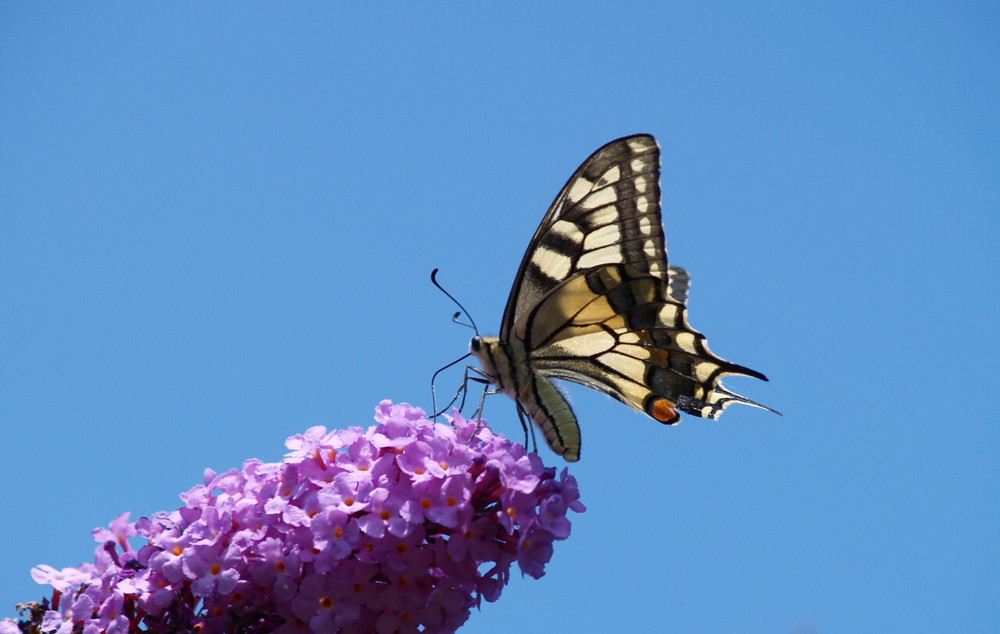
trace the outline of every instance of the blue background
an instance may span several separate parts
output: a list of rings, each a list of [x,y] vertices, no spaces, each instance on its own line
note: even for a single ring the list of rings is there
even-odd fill
[[[996,407],[1000,184],[1000,10],[989,2],[650,3],[307,3],[117,4],[4,3],[0,11],[0,423],[4,432],[1,615],[14,616],[13,604],[42,596],[28,573],[33,564],[73,565],[92,557],[91,530],[127,510],[137,516],[174,507],[207,466],[224,471],[250,457],[279,460],[284,438],[314,425],[368,425],[378,400],[390,398],[430,408],[429,375],[464,352],[470,332],[448,322],[454,306],[428,283],[432,267],[488,333],[495,333],[517,264],[549,202],[579,163],[601,144],[628,133],[653,132],[663,147],[664,217],[672,261],[693,272],[690,319],[721,356],[767,373],[772,383],[735,378],[729,386],[785,413],[734,407],[718,423],[692,418],[668,429],[582,387],[569,390],[583,425],[583,461],[573,466],[587,506],[540,581],[515,577],[500,601],[472,614],[466,632],[837,632],[1000,632],[1000,427]],[[495,396],[486,411],[495,429],[521,437],[511,401]]]

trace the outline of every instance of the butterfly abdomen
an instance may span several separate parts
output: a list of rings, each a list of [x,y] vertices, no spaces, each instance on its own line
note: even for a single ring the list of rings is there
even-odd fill
[[[515,401],[518,407],[542,432],[549,446],[568,461],[578,461],[580,453],[580,433],[577,420],[565,398],[549,380],[540,374],[532,371],[528,364],[528,357],[524,349],[493,337],[475,337],[469,348],[482,364],[483,372],[496,387],[497,391],[505,393]]]

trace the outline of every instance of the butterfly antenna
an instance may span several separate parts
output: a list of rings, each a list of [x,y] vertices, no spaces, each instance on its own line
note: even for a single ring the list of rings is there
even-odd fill
[[[460,308],[460,312],[456,312],[452,317],[452,321],[463,326],[470,327],[479,335],[478,329],[471,315],[459,301],[441,286],[441,284],[435,279],[439,269],[435,268],[431,274],[431,280],[434,285],[453,302]],[[470,323],[464,323],[458,319],[463,312],[468,318]]]
[[[474,325],[464,322],[460,320],[461,312],[455,312],[452,317],[452,321],[457,324],[463,326],[471,328],[478,333],[478,332]]]

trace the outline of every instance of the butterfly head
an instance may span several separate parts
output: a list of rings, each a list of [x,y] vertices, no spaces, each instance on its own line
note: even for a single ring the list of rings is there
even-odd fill
[[[479,361],[482,368],[482,374],[489,379],[491,383],[496,383],[500,388],[498,378],[502,374],[497,371],[498,364],[502,366],[506,367],[506,357],[503,353],[500,340],[495,337],[484,337],[477,335],[470,342],[470,351]]]

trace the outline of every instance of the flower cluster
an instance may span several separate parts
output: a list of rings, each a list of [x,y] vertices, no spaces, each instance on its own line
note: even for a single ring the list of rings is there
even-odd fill
[[[130,523],[128,513],[93,533],[99,544],[94,562],[59,571],[43,565],[32,571],[36,581],[54,587],[53,599],[34,611],[42,623],[0,623],[0,634],[27,631],[100,633],[153,632],[450,632],[462,625],[481,598],[494,602],[509,579],[510,565],[516,560],[522,572],[536,578],[542,576],[554,542],[570,535],[567,510],[583,511],[574,477],[543,466],[538,456],[492,432],[479,421],[465,421],[456,412],[451,426],[428,421],[420,409],[384,401],[376,409],[376,427],[330,432],[319,426],[286,441],[290,452],[280,464],[248,460],[241,469],[219,474],[206,470],[204,482],[182,495],[183,507]],[[129,540],[138,536],[144,544],[135,550]]]

